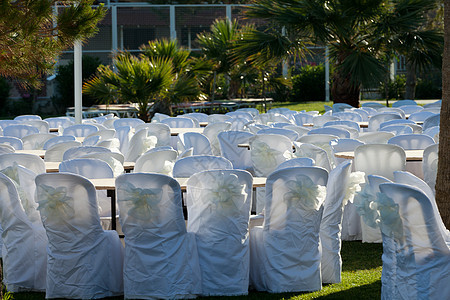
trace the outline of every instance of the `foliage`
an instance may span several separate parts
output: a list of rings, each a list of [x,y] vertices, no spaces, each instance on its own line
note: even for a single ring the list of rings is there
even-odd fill
[[[64,109],[74,105],[74,61],[72,60],[65,65],[59,65],[57,71],[55,79],[57,96],[54,100],[55,105],[61,112],[66,110]],[[85,55],[82,58],[82,81],[89,79],[96,72],[97,68],[101,63],[99,58]],[[88,95],[83,95],[83,105],[88,107],[93,105],[96,100]]]
[[[295,102],[306,101],[325,101],[325,72],[324,65],[319,65],[315,66],[309,65],[304,65],[300,70],[300,74],[292,76],[292,91],[290,99]]]
[[[272,34],[273,44],[278,50],[271,53],[281,54],[296,50],[302,52],[306,51],[307,42],[328,46],[330,50],[330,57],[335,68],[332,81],[331,93],[335,102],[345,102],[358,107],[360,90],[362,86],[369,86],[382,81],[387,72],[384,62],[386,55],[403,54],[403,50],[408,50],[403,46],[394,46],[399,44],[408,42],[410,47],[414,46],[414,54],[409,59],[419,67],[424,66],[431,62],[433,55],[426,50],[436,49],[442,40],[442,33],[438,30],[430,30],[425,27],[427,23],[426,13],[435,7],[436,2],[432,0],[399,0],[395,1],[385,0],[350,1],[302,0],[280,0],[275,2],[270,0],[260,0],[248,8],[247,16],[260,18],[272,24],[271,28],[262,34],[254,34],[254,39],[262,42],[272,40],[266,36]],[[274,33],[284,27],[287,33],[284,37]],[[279,49],[285,48],[284,52]]]
[[[405,87],[406,83],[406,79],[405,75],[401,74],[402,75],[396,75],[394,81],[390,80],[390,77],[389,79],[387,87],[387,91],[386,90],[386,86],[384,82],[380,86],[379,91],[383,99],[404,99]]]
[[[4,78],[0,77],[0,113],[2,116],[5,112],[5,106],[10,95],[11,86],[10,85],[8,81]]]
[[[11,77],[23,80],[27,85],[31,85],[36,87],[40,85],[39,80],[43,74],[52,70],[57,56],[65,49],[71,47],[76,40],[82,41],[96,33],[96,26],[106,13],[106,9],[102,6],[95,8],[91,7],[93,0],[64,1],[48,0],[35,0],[33,1],[1,1],[0,6],[0,62],[0,76]],[[56,4],[64,6],[56,17],[53,13],[53,9]]]
[[[434,81],[430,79],[425,79],[419,78],[418,81],[416,88],[416,99],[442,99],[442,85],[438,84]]]

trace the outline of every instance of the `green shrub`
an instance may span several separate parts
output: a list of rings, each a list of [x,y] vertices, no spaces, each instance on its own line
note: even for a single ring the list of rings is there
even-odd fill
[[[72,59],[68,64],[59,66],[57,72],[56,79],[56,89],[57,95],[54,99],[55,108],[56,106],[60,113],[65,111],[67,107],[74,106],[74,62]],[[82,56],[82,79],[83,81],[87,79],[96,72],[97,68],[101,63],[99,58],[90,56]],[[87,95],[83,95],[83,106],[91,106],[96,102],[93,98]]]
[[[404,96],[406,84],[406,78],[404,74],[400,74],[402,75],[396,75],[394,81],[390,80],[389,80],[388,84],[387,95],[387,99],[404,99]],[[383,99],[386,99],[386,92],[385,85],[386,84],[382,83],[379,88],[379,91]]]
[[[10,85],[8,81],[4,78],[0,77],[0,115],[5,115],[6,113],[6,107],[7,101],[10,95],[11,86]]]
[[[291,101],[295,102],[312,101],[325,101],[325,72],[324,65],[322,64],[317,66],[307,65],[303,66],[300,70],[300,74],[292,76],[292,91],[290,97]]]
[[[417,82],[415,94],[415,98],[418,99],[441,99],[442,97],[442,89],[441,85],[437,84],[433,81],[428,79],[421,79],[419,78]]]

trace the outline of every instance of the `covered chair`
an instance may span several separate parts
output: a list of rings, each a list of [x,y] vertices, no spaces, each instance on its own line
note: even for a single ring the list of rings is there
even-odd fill
[[[223,157],[204,155],[199,155],[195,156],[190,156],[179,159],[175,162],[173,169],[173,177],[183,177],[187,178],[198,172],[207,170],[224,169],[233,169],[233,165],[230,161]]]
[[[219,142],[217,137],[220,132],[226,131],[230,129],[232,124],[228,122],[219,122],[215,123],[209,124],[205,128],[203,132],[203,133],[209,140],[211,144],[212,152],[213,155],[219,156],[221,155]]]
[[[43,149],[46,142],[51,139],[57,137],[56,135],[48,133],[40,133],[36,134],[33,134],[26,136],[22,138],[23,145],[23,149],[28,150],[36,150]]]
[[[142,154],[151,149],[156,147],[157,143],[157,137],[148,131],[148,129],[144,128],[136,132],[132,137],[129,142],[129,147],[127,153],[125,153],[125,161],[136,161]]]
[[[377,114],[372,116],[369,120],[368,127],[368,131],[378,131],[380,127],[380,124],[387,121],[395,119],[402,119],[401,115],[394,113],[379,113]]]
[[[389,279],[393,284],[388,290],[382,288],[382,299],[404,298],[409,299],[442,299],[443,295],[450,295],[450,272],[450,246],[446,244],[438,225],[438,216],[436,215],[430,200],[421,190],[411,186],[395,183],[386,183],[379,186],[381,193],[378,197],[377,202],[382,233],[394,241],[390,244],[390,249],[383,248],[383,252],[388,251],[395,253],[394,271]],[[393,263],[383,260],[383,268],[386,263]]]
[[[123,126],[130,126],[133,128],[134,128],[139,125],[145,123],[143,120],[136,118],[119,118],[121,119],[116,119],[113,123],[113,125],[115,129]]]
[[[70,141],[62,142],[53,145],[48,148],[45,153],[44,160],[44,161],[49,162],[60,162],[63,160],[64,154],[68,149],[74,148],[81,147],[82,143],[75,140]]]
[[[241,169],[246,170],[252,172],[252,167],[250,151],[246,148],[238,147],[239,144],[248,144],[250,138],[255,135],[249,132],[239,131],[226,131],[218,134],[218,139],[222,156],[226,158],[232,162],[234,169]]]
[[[167,299],[190,298],[201,293],[201,282],[199,264],[194,234],[187,233],[182,208],[181,190],[177,181],[167,175],[155,174],[134,173],[121,175],[116,180],[117,198],[120,210],[120,220],[125,237],[124,292],[126,299]]]
[[[2,234],[3,248],[2,254],[3,264],[3,282],[6,286],[7,290],[11,292],[35,291],[44,292],[46,287],[47,244],[47,237],[42,224],[32,222],[28,217],[21,202],[17,188],[17,183],[14,183],[12,179],[0,172],[0,223],[3,230]]]
[[[164,124],[168,125],[171,128],[193,128],[195,127],[195,123],[192,119],[180,117],[169,117],[159,121],[163,124]]]
[[[322,219],[320,225],[320,238],[322,250],[321,267],[322,283],[337,283],[341,282],[342,261],[340,252],[341,250],[341,234],[343,214],[344,208],[348,201],[353,199],[354,194],[359,188],[359,183],[364,182],[364,173],[351,173],[352,162],[348,161],[340,164],[330,172],[327,184],[327,194],[324,203],[324,209]]]
[[[37,134],[39,133],[39,129],[33,126],[24,124],[19,124],[15,125],[10,125],[4,128],[3,130],[3,134],[4,136],[8,136],[15,137],[21,139],[26,136],[32,134]]]
[[[64,136],[55,136],[49,139],[45,142],[43,146],[43,150],[46,150],[50,148],[52,146],[61,143],[73,141],[76,141],[76,138],[73,136],[68,135]],[[81,143],[80,144],[81,146]]]
[[[6,168],[15,164],[20,165],[31,170],[32,171],[37,174],[45,173],[46,169],[44,160],[38,156],[33,154],[19,153],[8,153],[0,156],[0,170]]]
[[[266,186],[265,212],[263,226],[254,226],[250,232],[251,266],[250,275],[252,287],[259,291],[267,291],[273,293],[321,290],[321,258],[319,236],[320,225],[326,193],[326,186],[328,178],[328,173],[325,169],[317,167],[294,167],[279,170],[272,173],[267,177]]]
[[[434,193],[435,193],[435,189],[437,173],[438,161],[438,156],[439,144],[433,144],[424,149],[423,156],[423,180],[429,185],[433,192]]]
[[[244,170],[213,170],[194,174],[187,182],[188,232],[193,233],[196,237],[201,273],[202,295],[244,295],[248,293],[250,252],[249,245],[248,230],[252,192],[252,175]]]
[[[177,150],[181,152],[186,149],[193,148],[193,155],[213,155],[212,148],[209,138],[204,135],[200,133],[194,132],[187,132],[185,133],[180,133],[178,136],[177,146]]]
[[[278,165],[279,166],[275,169],[277,170],[294,167],[310,167],[315,165],[315,161],[311,158],[307,157],[297,157],[288,160]]]
[[[144,128],[146,128],[148,132],[148,135],[156,136],[157,138],[157,142],[156,147],[166,146],[170,146],[171,144],[171,131],[169,126],[165,124],[157,123],[142,123],[144,124],[137,125],[135,129],[136,132]]]
[[[23,148],[23,143],[21,139],[20,138],[12,137],[0,136],[0,144],[4,144],[12,146],[15,150],[22,150]]]
[[[150,152],[144,154],[137,159],[134,169],[134,172],[138,173],[141,172],[149,172],[163,174],[170,176],[172,175],[173,168],[178,155],[178,151],[171,149],[173,150],[165,150]]]
[[[98,131],[99,129],[95,126],[91,124],[77,124],[66,127],[63,132],[63,135],[72,135],[76,137],[86,137],[91,134]]]
[[[317,166],[325,168],[327,171],[331,171],[331,166],[329,158],[327,152],[323,149],[322,148],[315,145],[306,143],[294,142],[295,151],[294,156],[297,157],[301,157],[299,158],[305,157],[310,158],[314,160],[314,165]]]
[[[367,178],[368,175],[377,175],[382,176],[392,181],[394,171],[403,171],[406,167],[406,155],[404,150],[400,146],[387,144],[369,144],[367,145],[361,145],[355,149],[355,153],[354,162],[356,171],[360,171],[365,173]],[[363,242],[375,242],[379,243],[382,242],[380,230],[371,228],[362,222],[362,238]]]
[[[123,247],[116,231],[103,231],[100,224],[95,188],[89,180],[78,175],[66,173],[51,173],[38,175],[36,181],[38,208],[49,240],[47,272],[46,298],[66,298],[89,299],[123,295]]]

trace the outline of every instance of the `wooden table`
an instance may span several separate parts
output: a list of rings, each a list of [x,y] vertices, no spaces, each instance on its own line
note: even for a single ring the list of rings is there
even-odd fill
[[[111,200],[111,206],[112,226],[112,230],[116,230],[116,207],[115,182],[115,178],[103,178],[99,179],[89,179],[93,184],[97,190],[107,190],[107,195]],[[266,181],[267,178],[263,177],[253,177],[253,189],[256,189],[258,187],[265,187]],[[187,188],[187,182],[189,178],[175,178],[180,185],[182,192],[185,192]]]
[[[405,150],[406,156],[406,161],[422,161],[423,159],[423,154],[424,150]],[[347,152],[339,152],[335,153],[335,156],[339,158],[350,159],[354,159],[354,151],[351,151]]]
[[[47,173],[52,173],[59,172],[59,164],[62,162],[45,162],[46,170]],[[123,166],[126,173],[128,173],[134,169],[135,163],[136,162],[124,162]]]
[[[193,132],[202,133],[203,133],[204,129],[204,127],[199,127],[201,128],[170,128],[171,132],[171,136],[177,136],[181,133]]]

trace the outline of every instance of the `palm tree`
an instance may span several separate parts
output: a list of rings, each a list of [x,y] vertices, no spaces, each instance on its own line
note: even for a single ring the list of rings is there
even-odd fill
[[[155,97],[168,89],[173,80],[173,70],[171,62],[166,59],[150,59],[147,57],[137,57],[133,56],[128,53],[122,53],[113,59],[114,68],[118,71],[114,72],[109,66],[101,66],[98,68],[97,75],[88,81],[83,86],[83,91],[91,95],[96,98],[104,100],[118,98],[119,102],[124,103],[138,103],[138,117],[145,121],[150,121],[150,104]]]
[[[433,8],[435,3],[433,0],[401,0],[397,1],[377,0],[355,1],[295,0],[281,0],[275,1],[264,0],[256,1],[254,5],[248,8],[247,15],[266,20],[278,28],[285,27],[289,34],[290,42],[285,44],[291,47],[298,43],[297,49],[304,51],[305,42],[312,42],[317,44],[330,47],[330,55],[335,67],[332,79],[332,86],[331,91],[334,102],[344,102],[356,107],[359,106],[359,98],[361,87],[378,84],[382,81],[386,72],[382,59],[395,36],[418,29],[418,25],[426,12]]]
[[[450,0],[444,0],[444,13],[445,33],[444,55],[442,71],[443,81],[443,95],[441,111],[440,133],[439,140],[439,155],[438,170],[436,184],[436,199],[442,219],[447,228],[450,228],[450,154],[449,150],[450,138],[450,125],[449,121],[450,115],[450,25]]]

